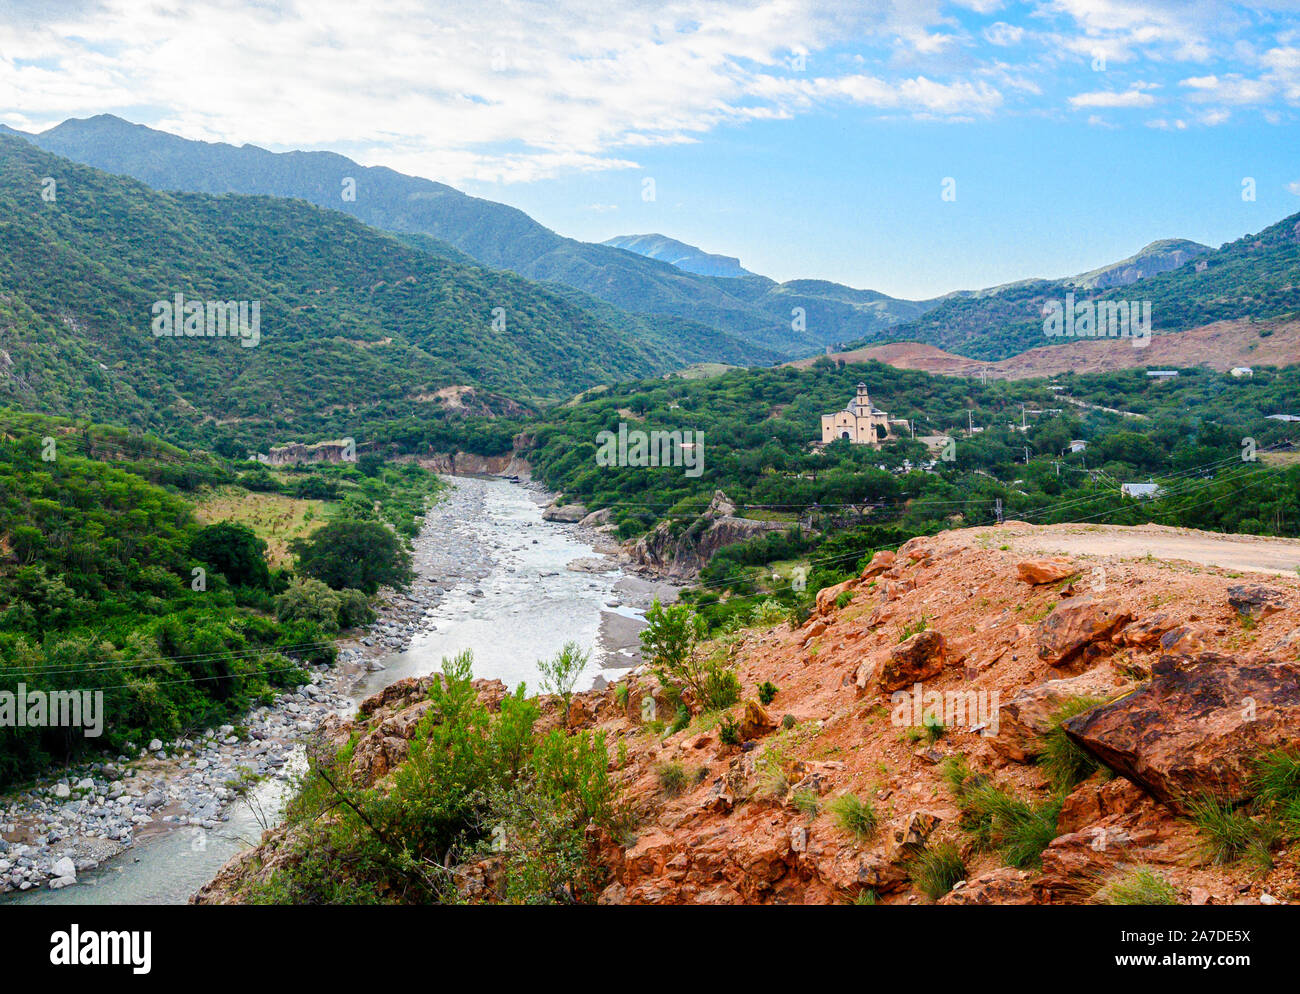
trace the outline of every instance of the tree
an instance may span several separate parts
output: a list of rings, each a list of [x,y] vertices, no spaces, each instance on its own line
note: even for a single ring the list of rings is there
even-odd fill
[[[576,641],[568,641],[556,655],[550,659],[539,660],[537,665],[542,677],[542,688],[545,692],[557,694],[563,699],[565,725],[567,726],[573,689],[579,677],[586,667],[590,657],[589,651],[582,651]]]
[[[682,603],[664,608],[656,598],[646,614],[647,626],[640,634],[643,651],[661,681],[675,685],[684,685],[693,692],[700,709],[717,709],[729,706],[737,699],[739,686],[733,671],[718,659],[697,657],[696,648],[707,632],[707,621]]]
[[[252,530],[245,526],[229,522],[223,522],[200,529],[191,543],[190,552],[193,557],[212,566],[220,572],[232,586],[270,588],[270,578],[264,555],[267,545]]]
[[[305,539],[299,539],[292,543],[291,549],[297,558],[297,571],[302,575],[316,578],[337,590],[354,588],[373,595],[382,584],[401,588],[411,580],[410,557],[399,537],[379,522],[342,520],[327,524]]]

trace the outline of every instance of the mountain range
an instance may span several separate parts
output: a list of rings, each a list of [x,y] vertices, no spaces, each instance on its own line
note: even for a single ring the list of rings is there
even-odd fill
[[[74,119],[26,138],[49,152],[110,172],[131,176],[159,190],[263,195],[301,199],[348,214],[369,225],[392,232],[433,237],[490,268],[509,270],[532,280],[565,285],[632,313],[671,316],[732,336],[758,352],[788,358],[812,354],[918,316],[934,303],[900,300],[883,294],[814,281],[779,282],[743,271],[729,276],[704,275],[635,251],[563,237],[513,207],[467,195],[449,186],[382,167],[366,167],[333,152],[273,152],[256,147],[192,141],[103,114],[87,119]]]
[[[953,294],[918,317],[857,341],[852,349],[888,342],[915,341],[975,359],[1001,360],[1040,346],[1063,344],[1073,339],[1044,336],[1044,308],[1053,301],[1063,304],[1072,293],[1077,300],[1151,302],[1152,334],[1183,331],[1224,320],[1278,320],[1300,315],[1300,213],[1215,249],[1175,239],[1153,243],[1130,259],[1070,279],[1026,280],[975,293]]]
[[[536,404],[570,395],[577,388],[679,368],[685,351],[731,349],[734,343],[685,322],[627,315],[599,301],[587,310],[575,290],[550,288],[430,250],[422,236],[394,237],[345,215],[288,198],[158,192],[135,180],[64,160],[12,135],[0,135],[0,401],[47,413],[90,417],[190,440],[206,439],[216,425],[235,426],[255,445],[274,444],[297,432],[351,434],[365,418],[438,417],[437,392],[461,384]],[[155,321],[179,293],[187,300],[256,303],[259,326],[256,345],[226,337],[163,337]],[[735,348],[739,359],[754,350]]]

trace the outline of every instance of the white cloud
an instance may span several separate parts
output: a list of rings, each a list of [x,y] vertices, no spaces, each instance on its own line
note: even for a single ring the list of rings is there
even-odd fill
[[[1265,41],[1240,37],[1255,22],[1237,7],[1214,0],[914,0],[886,3],[855,0],[454,0],[201,0],[19,0],[0,7],[0,106],[14,127],[37,130],[72,116],[109,112],[192,137],[268,146],[335,148],[369,164],[382,164],[448,181],[524,182],[564,173],[637,168],[641,149],[696,142],[721,125],[790,118],[829,105],[849,105],[870,113],[960,120],[1060,104],[1091,110],[1155,105],[1149,86],[1087,71],[1095,52],[1103,54],[1109,71],[1139,63],[1142,75],[1165,81],[1182,117],[1211,124],[1230,107],[1252,106],[1267,117],[1300,102],[1300,32],[1274,31]],[[1296,0],[1246,0],[1256,6],[1296,7]]]
[[[1004,47],[1019,44],[1025,35],[1025,29],[1017,25],[1012,25],[1005,22],[997,22],[983,29],[983,37],[992,44]]]
[[[936,1],[883,8],[845,0],[672,0],[662,5],[636,0],[575,0],[522,4],[508,0],[441,0],[436,6],[409,0],[299,0],[249,5],[233,0],[107,0],[84,14],[69,5],[42,18],[14,16],[0,30],[0,106],[12,108],[21,120],[54,123],[68,116],[110,112],[196,137],[280,147],[331,147],[346,142],[350,155],[448,180],[529,180],[568,171],[630,168],[636,165],[619,150],[692,141],[724,123],[786,117],[810,99],[848,99],[866,106],[952,115],[997,105],[998,97],[988,84],[973,78],[942,80],[916,74],[900,79],[825,76],[827,84],[788,87],[794,106],[782,98],[787,80],[800,78],[792,57],[850,41],[888,46],[903,43],[921,56],[937,56],[958,43]]]
[[[1212,75],[1183,79],[1180,84],[1194,91],[1193,99],[1213,101],[1217,103],[1244,104],[1262,103],[1274,95],[1275,87],[1272,83],[1262,80],[1245,78],[1238,74],[1229,74],[1223,77]]]
[[[1134,87],[1126,91],[1096,91],[1078,94],[1069,98],[1070,104],[1076,108],[1129,108],[1150,106],[1155,103],[1155,97],[1144,89],[1138,87]]]
[[[1300,179],[1286,184],[1287,191],[1300,197]]]

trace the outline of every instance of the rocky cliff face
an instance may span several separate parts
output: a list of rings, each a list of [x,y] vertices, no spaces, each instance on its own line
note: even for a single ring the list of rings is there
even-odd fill
[[[911,541],[896,554],[880,554],[859,578],[832,589],[853,595],[841,608],[829,589],[804,627],[751,629],[727,645],[747,699],[731,711],[743,742],[725,744],[717,720],[698,720],[674,735],[643,723],[645,697],[663,698],[652,675],[634,671],[622,693],[614,687],[579,695],[570,724],[603,730],[627,755],[612,768],[638,822],[630,838],[591,837],[592,852],[609,870],[603,903],[878,903],[1052,904],[1100,902],[1138,871],[1160,878],[1174,900],[1195,905],[1300,901],[1300,865],[1284,845],[1274,845],[1269,869],[1209,860],[1200,830],[1184,813],[1196,798],[1248,804],[1260,791],[1251,763],[1270,749],[1296,746],[1300,699],[1300,585],[1294,576],[1271,576],[1245,589],[1227,571],[1151,559],[1082,556],[1045,559],[1015,549],[1048,531],[1011,523],[1005,528],[958,531]],[[411,730],[426,704],[419,684],[399,685],[368,701],[355,723],[333,720],[324,731],[333,742],[360,735],[351,766],[358,783],[376,782],[402,762]],[[1038,819],[1031,844],[1013,853],[971,799],[991,790]],[[275,867],[283,839],[271,832],[258,849],[232,862],[200,899],[233,900],[241,880]],[[1062,755],[1062,742],[1075,744],[1076,782],[1058,790],[1038,757]],[[941,852],[960,863],[940,886],[929,885],[921,862]],[[492,900],[489,868],[471,867],[468,900]],[[669,792],[663,770],[685,770],[685,789]],[[765,681],[779,688],[765,707],[754,698]],[[505,688],[484,682],[479,693],[499,696]],[[554,702],[546,702],[547,722],[558,722]],[[926,716],[937,707],[942,729]]]
[[[671,579],[684,580],[695,578],[716,552],[724,546],[745,541],[772,531],[784,531],[790,527],[790,523],[755,520],[737,517],[735,505],[730,502],[722,491],[716,491],[708,509],[693,522],[663,521],[636,541],[629,554],[634,563],[649,567]]]

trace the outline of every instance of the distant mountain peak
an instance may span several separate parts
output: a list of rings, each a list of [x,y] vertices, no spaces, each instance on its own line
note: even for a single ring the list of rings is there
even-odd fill
[[[1196,256],[1212,251],[1210,247],[1187,239],[1168,238],[1150,242],[1133,256],[1068,279],[1074,284],[1094,289],[1100,289],[1128,285],[1140,279],[1177,268]]]
[[[705,276],[728,277],[740,277],[754,275],[740,266],[738,258],[708,253],[699,248],[658,233],[616,236],[601,243],[607,246],[623,249],[645,257],[668,263],[684,271]]]

